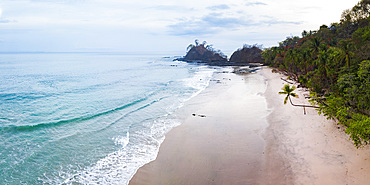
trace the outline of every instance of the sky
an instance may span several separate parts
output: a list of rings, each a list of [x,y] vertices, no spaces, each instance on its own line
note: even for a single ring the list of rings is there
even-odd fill
[[[303,30],[316,30],[323,24],[329,25],[334,22],[339,22],[342,11],[353,7],[359,0],[264,0],[153,0],[17,0],[0,0],[0,52],[156,52],[185,54],[187,46],[196,39],[212,44],[214,48],[219,49],[229,56],[232,52],[246,44],[261,44],[265,47],[276,46],[288,36],[300,36]]]

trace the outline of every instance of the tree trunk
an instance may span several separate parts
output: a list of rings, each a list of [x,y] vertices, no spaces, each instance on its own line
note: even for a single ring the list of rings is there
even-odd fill
[[[289,99],[291,104],[294,106],[303,107],[304,109],[304,114],[306,114],[305,108],[307,107],[312,108],[321,108],[319,107],[308,105],[299,105],[293,104],[291,99],[289,95],[288,97]]]

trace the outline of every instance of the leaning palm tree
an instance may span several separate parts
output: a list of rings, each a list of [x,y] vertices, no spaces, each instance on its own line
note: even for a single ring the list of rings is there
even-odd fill
[[[287,84],[281,89],[284,90],[278,93],[281,94],[285,94],[287,95],[285,99],[284,100],[284,105],[285,103],[286,105],[288,98],[293,106],[294,106],[294,105],[291,100],[290,96],[295,97],[299,98],[298,97],[298,95],[293,92],[296,88],[297,87],[293,86],[292,87],[291,89],[289,84]]]
[[[293,92],[296,88],[295,86],[290,87],[290,86],[291,85],[287,84],[281,89],[284,90],[278,93],[281,94],[285,94],[287,95],[285,99],[284,100],[284,105],[285,103],[286,105],[288,98],[290,102],[293,106],[297,106],[302,107],[304,108],[304,114],[306,114],[305,108],[307,107],[315,108],[319,108],[319,107],[307,105],[299,105],[293,104],[292,100],[291,100],[290,96],[298,98],[298,95],[297,94]]]

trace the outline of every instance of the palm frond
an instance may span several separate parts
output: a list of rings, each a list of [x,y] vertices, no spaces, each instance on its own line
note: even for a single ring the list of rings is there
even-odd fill
[[[288,84],[284,85],[284,87],[282,89],[283,91],[290,92],[290,88],[289,84]]]
[[[295,93],[291,93],[290,95],[297,98],[300,97]]]
[[[285,96],[287,97],[284,99],[284,104],[286,104],[289,96]]]
[[[286,104],[288,99],[291,97],[289,96],[297,97],[298,99],[298,95],[295,93],[292,92],[297,88],[294,86],[290,87],[290,86],[291,85],[287,84],[285,85],[284,85],[282,89],[284,91],[277,92],[280,94],[285,94],[287,95],[285,99],[284,100],[284,104]]]

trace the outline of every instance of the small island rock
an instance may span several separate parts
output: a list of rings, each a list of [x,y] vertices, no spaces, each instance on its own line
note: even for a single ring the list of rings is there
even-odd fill
[[[183,60],[189,62],[201,62],[205,63],[222,62],[227,62],[227,58],[220,55],[220,54],[210,50],[205,47],[203,46],[205,45],[199,45],[191,48],[187,53]]]

